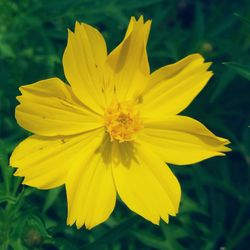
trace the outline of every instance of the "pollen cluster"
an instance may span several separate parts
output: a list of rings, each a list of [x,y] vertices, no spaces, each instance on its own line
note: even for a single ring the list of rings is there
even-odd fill
[[[111,106],[106,109],[104,116],[105,121],[106,129],[110,136],[111,140],[112,141],[116,140],[120,142],[129,141],[133,140],[137,132],[141,130],[143,127],[143,125],[138,112],[135,109],[133,104],[125,102],[124,103],[114,102],[113,102]]]

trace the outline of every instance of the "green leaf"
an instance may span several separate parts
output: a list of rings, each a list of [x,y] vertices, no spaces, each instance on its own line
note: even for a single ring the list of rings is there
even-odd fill
[[[186,213],[190,214],[191,213],[199,213],[205,215],[207,215],[206,211],[204,211],[200,205],[194,201],[189,197],[185,194],[183,192],[182,197],[182,201],[181,212],[182,214]]]
[[[144,244],[149,247],[151,247],[155,249],[164,250],[166,249],[166,242],[161,238],[157,236],[144,231],[141,231],[137,230],[130,233],[132,235]]]
[[[68,239],[62,238],[52,238],[44,240],[44,246],[48,247],[45,249],[49,249],[50,245],[53,245],[57,248],[55,249],[64,250],[69,250],[67,249],[73,250],[77,250],[78,248],[72,243],[74,242],[70,242]]]
[[[135,215],[122,222],[118,225],[113,228],[106,233],[105,233],[100,237],[92,243],[89,244],[82,249],[87,250],[92,250],[101,249],[100,246],[104,244],[108,244],[110,243],[118,240],[127,234],[133,226],[135,226],[141,219],[141,217]]]
[[[162,2],[165,0],[145,0],[143,1],[130,1],[122,2],[124,1],[119,2],[119,8],[130,9],[134,9],[148,6],[156,4],[158,2]]]
[[[241,22],[245,24],[249,27],[250,27],[250,19],[248,19],[244,17],[243,17],[238,13],[234,13],[234,17],[235,15]]]
[[[201,7],[201,5],[197,0],[195,8],[195,15],[193,27],[193,39],[192,43],[193,48],[191,49],[195,50],[198,50],[201,44],[204,39],[204,30],[205,32],[204,23],[204,14]]]
[[[224,73],[221,74],[219,82],[218,81],[214,91],[213,92],[210,99],[210,103],[214,102],[223,92],[233,80],[235,77],[235,72],[234,72],[231,70],[227,69]]]
[[[10,190],[11,182],[11,178],[13,170],[9,167],[8,162],[8,157],[7,153],[5,149],[5,145],[4,140],[0,140],[0,167],[2,174],[4,182],[6,193],[7,194],[9,194]]]
[[[240,75],[248,80],[250,80],[250,66],[248,65],[244,65],[239,63],[231,62],[224,62],[226,63],[222,63],[232,69]]]
[[[43,208],[43,212],[45,212],[51,207],[58,197],[61,190],[62,190],[60,186],[59,188],[53,189],[49,191],[48,190],[48,195],[47,195],[45,203]]]

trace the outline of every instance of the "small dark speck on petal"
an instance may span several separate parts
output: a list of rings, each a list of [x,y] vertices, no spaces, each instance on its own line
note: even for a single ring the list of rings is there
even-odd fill
[[[61,139],[61,143],[63,144],[67,142],[66,141],[65,139]]]
[[[143,97],[141,96],[140,95],[137,99],[138,104],[139,103],[142,103],[143,101]]]

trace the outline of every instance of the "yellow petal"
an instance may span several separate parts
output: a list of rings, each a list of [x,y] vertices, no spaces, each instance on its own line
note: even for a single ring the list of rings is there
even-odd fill
[[[102,128],[91,132],[73,136],[57,137],[45,137],[34,135],[21,142],[15,149],[10,159],[10,165],[17,168],[15,175],[18,176],[25,177],[23,182],[24,184],[42,189],[50,189],[64,184],[68,173],[69,173],[76,164],[82,166],[82,163],[85,158],[86,151],[88,151],[89,145],[101,143],[102,137],[104,132]]]
[[[126,40],[133,30],[135,26],[139,20],[142,21],[143,21],[143,16],[141,16],[138,21],[134,18],[136,17],[131,17],[129,24],[127,28],[127,30],[124,38],[123,41],[112,53],[115,51],[117,52],[117,51],[120,45],[121,47],[123,43]],[[145,41],[145,45],[147,45],[147,43],[150,31],[151,22],[149,19],[145,24],[145,28],[144,32],[145,38],[144,36]]]
[[[109,142],[107,137],[102,144],[101,148],[97,149],[96,145],[94,146],[88,147],[88,152],[85,152],[85,160],[81,164],[73,169],[66,180],[66,185],[68,204],[68,217],[67,222],[70,226],[75,223],[78,229],[84,225],[89,229],[107,220],[114,208],[116,199],[116,191],[112,175],[110,163],[111,163],[109,147]]]
[[[203,125],[199,122],[191,118],[183,116],[170,116],[161,120],[149,121],[144,124],[144,128],[138,137],[138,141],[146,144],[148,148],[152,150],[163,160],[169,163],[180,165],[188,164],[192,164],[214,156],[221,156],[225,154],[223,153],[231,150],[225,146],[230,142],[227,140],[216,136]]]
[[[153,72],[150,76],[149,85],[148,84],[148,89],[153,87],[159,83],[163,81],[171,78],[175,76],[181,72],[183,70],[191,63],[195,61],[199,61],[200,62],[204,60],[200,54],[192,54],[188,56],[187,56],[184,58],[175,63],[164,66]]]
[[[212,63],[203,63],[204,60],[202,56],[198,54],[194,54],[183,59],[175,64],[169,65],[162,68],[153,73],[150,77],[149,87],[144,93],[142,98],[141,111],[145,117],[157,117],[162,116],[164,117],[168,115],[177,114],[186,108],[203,88],[211,77],[213,72],[206,71]]]
[[[136,213],[155,224],[159,224],[160,217],[167,222],[169,215],[176,215],[179,206],[181,191],[178,181],[166,164],[157,157],[143,145],[137,145],[127,142],[120,144],[113,144],[113,163],[112,170],[118,194],[127,206]]]
[[[106,82],[109,82],[114,90],[114,93],[120,102],[121,101],[135,99],[143,90],[145,88],[148,81],[149,73],[149,67],[146,49],[146,46],[151,24],[151,20],[144,23],[142,16],[137,22],[133,17],[130,22],[124,39],[118,47],[111,52],[108,56],[105,69],[106,71]]]
[[[68,31],[68,43],[63,56],[63,63],[65,75],[68,81],[72,87],[72,89],[76,96],[86,105],[90,108],[99,113],[103,113],[104,97],[102,92],[103,86],[103,66],[107,56],[107,52],[106,45],[104,39],[100,33],[94,28],[86,24],[76,22],[75,29],[75,33]]]
[[[76,99],[70,87],[57,78],[53,78],[45,80],[32,84],[23,86],[19,89],[23,95],[18,97],[20,104],[16,109],[16,119],[20,126],[34,133],[45,136],[70,135],[94,129],[103,126],[103,121],[102,117],[91,111]]]

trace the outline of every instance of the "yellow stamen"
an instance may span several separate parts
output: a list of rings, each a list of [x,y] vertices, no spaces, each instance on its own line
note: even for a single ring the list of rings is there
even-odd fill
[[[133,104],[127,102],[121,103],[117,102],[113,102],[111,106],[106,109],[104,116],[106,128],[107,131],[110,135],[111,141],[118,140],[119,142],[130,141],[134,139],[137,132],[141,130],[143,127],[143,125],[138,112],[135,109]]]

